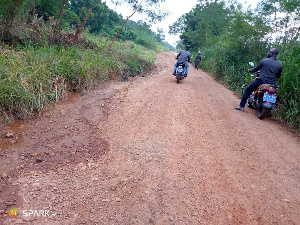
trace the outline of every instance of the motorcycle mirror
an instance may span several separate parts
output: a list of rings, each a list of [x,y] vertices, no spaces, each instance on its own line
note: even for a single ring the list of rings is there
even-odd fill
[[[249,64],[252,68],[253,67],[255,66],[254,62],[249,62]]]

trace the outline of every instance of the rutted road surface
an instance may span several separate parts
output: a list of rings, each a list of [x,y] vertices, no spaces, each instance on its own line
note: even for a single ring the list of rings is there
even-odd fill
[[[2,151],[0,156],[2,175],[2,195],[7,197],[0,207],[3,224],[12,224],[18,222],[24,224],[131,224],[219,224],[300,224],[300,138],[269,118],[258,120],[254,110],[247,109],[245,113],[233,110],[239,103],[239,98],[201,70],[196,70],[191,66],[189,77],[178,85],[171,74],[174,63],[174,53],[163,53],[158,55],[157,66],[152,76],[140,77],[128,82],[111,82],[69,104],[60,104],[55,110],[55,114],[47,113],[42,119],[28,123],[29,129],[23,133],[23,143]],[[23,217],[22,210],[48,210],[57,214],[53,217]],[[10,206],[20,210],[20,215],[17,221],[8,218],[6,212]]]

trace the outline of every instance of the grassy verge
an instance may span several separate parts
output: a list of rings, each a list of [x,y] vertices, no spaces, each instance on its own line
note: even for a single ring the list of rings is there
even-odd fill
[[[150,50],[130,42],[116,42],[112,56],[105,54],[109,43],[108,39],[91,36],[87,34],[85,38],[93,47],[89,48],[77,46],[52,46],[46,45],[42,46],[32,45],[10,47],[4,45],[0,46],[0,114],[4,122],[7,122],[9,117],[13,115],[19,119],[28,118],[43,112],[46,107],[60,100],[68,90],[77,91],[82,91],[91,89],[99,82],[114,78],[121,78],[141,72],[152,66],[155,62],[156,50]]]
[[[300,133],[300,68],[299,70],[300,64],[300,48],[299,43],[289,43],[291,44],[282,45],[280,49],[282,53],[280,56],[279,60],[281,60],[283,64],[283,73],[278,83],[280,87],[279,91],[280,102],[280,106],[278,110],[275,115],[278,119],[285,121],[290,125],[295,128],[298,133]]]

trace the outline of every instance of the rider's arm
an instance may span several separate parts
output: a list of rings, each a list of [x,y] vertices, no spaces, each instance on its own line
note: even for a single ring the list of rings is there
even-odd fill
[[[278,73],[276,74],[276,78],[280,78],[281,77],[282,69],[283,68],[280,68]]]
[[[187,60],[190,64],[191,60],[191,54],[189,52],[189,55],[187,59]]]
[[[263,64],[263,60],[262,62],[261,60],[257,67],[250,69],[248,69],[248,72],[253,73],[258,71],[262,68]]]

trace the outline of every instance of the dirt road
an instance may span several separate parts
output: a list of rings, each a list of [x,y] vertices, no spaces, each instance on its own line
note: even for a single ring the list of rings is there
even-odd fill
[[[1,189],[0,215],[3,224],[73,224],[177,224],[300,224],[300,145],[299,138],[277,122],[270,119],[258,120],[253,110],[248,109],[245,113],[233,110],[239,103],[238,97],[221,85],[216,82],[207,74],[191,67],[189,77],[178,85],[171,74],[174,62],[174,53],[163,53],[158,56],[157,67],[152,76],[140,77],[128,82],[111,82],[90,93],[59,105],[54,112],[49,112],[42,118],[21,126],[25,129],[16,134],[13,145],[0,151]],[[50,210],[44,218],[33,215],[25,218],[23,210]],[[7,210],[13,207],[17,208],[20,213],[19,220],[8,219]],[[7,127],[2,133],[11,131]]]

